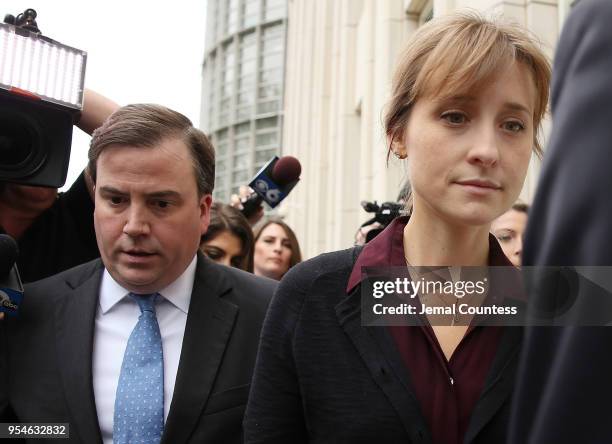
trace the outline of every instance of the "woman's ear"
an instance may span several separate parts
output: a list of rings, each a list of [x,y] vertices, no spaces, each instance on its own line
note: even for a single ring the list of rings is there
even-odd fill
[[[407,157],[407,151],[406,147],[404,143],[397,139],[394,139],[391,143],[391,149],[394,155],[399,159],[406,159]]]

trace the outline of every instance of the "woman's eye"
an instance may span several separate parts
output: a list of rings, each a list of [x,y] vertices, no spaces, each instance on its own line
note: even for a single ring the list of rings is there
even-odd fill
[[[222,255],[219,251],[215,250],[204,250],[204,252],[210,259],[215,260],[219,259],[223,256]]]
[[[507,234],[505,235],[498,235],[497,238],[500,242],[509,242],[512,238],[512,236]]]
[[[442,118],[448,122],[449,123],[455,125],[460,125],[466,122],[467,120],[466,116],[464,114],[456,112],[450,112],[442,115]]]
[[[505,122],[504,125],[505,129],[506,129],[512,132],[516,133],[521,131],[524,130],[524,126],[521,122],[515,121],[508,121],[510,122]]]

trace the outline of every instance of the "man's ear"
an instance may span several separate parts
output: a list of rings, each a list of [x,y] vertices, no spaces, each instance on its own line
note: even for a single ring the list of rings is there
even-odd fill
[[[210,221],[210,214],[212,202],[212,194],[204,194],[200,199],[199,203],[200,211],[200,226],[201,234],[205,234],[208,228]]]

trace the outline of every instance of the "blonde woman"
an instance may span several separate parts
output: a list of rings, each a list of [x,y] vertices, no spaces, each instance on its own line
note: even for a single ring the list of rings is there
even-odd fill
[[[461,14],[433,20],[421,28],[408,44],[397,66],[385,123],[391,153],[408,161],[408,174],[412,189],[412,216],[397,219],[365,247],[323,255],[296,266],[283,278],[269,309],[264,326],[245,422],[245,434],[247,443],[313,442],[388,443],[428,442],[437,444],[502,443],[505,439],[521,334],[518,328],[425,325],[421,327],[369,327],[361,325],[361,267],[417,266],[512,266],[489,231],[491,222],[510,207],[520,193],[533,150],[539,154],[538,129],[547,105],[551,66],[535,42],[520,28],[486,20],[475,14]]]

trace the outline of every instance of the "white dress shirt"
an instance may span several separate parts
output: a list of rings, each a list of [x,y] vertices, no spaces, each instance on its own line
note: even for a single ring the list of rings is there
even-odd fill
[[[98,420],[104,444],[112,444],[114,408],[115,396],[124,355],[129,337],[138,321],[140,310],[138,304],[128,296],[129,291],[125,289],[114,280],[106,269],[101,280],[99,303],[95,321],[92,362],[93,384]],[[164,376],[164,423],[167,418],[172,399],[194,280],[196,267],[196,256],[180,277],[167,287],[158,292],[162,296],[156,298],[156,313],[162,340]]]

